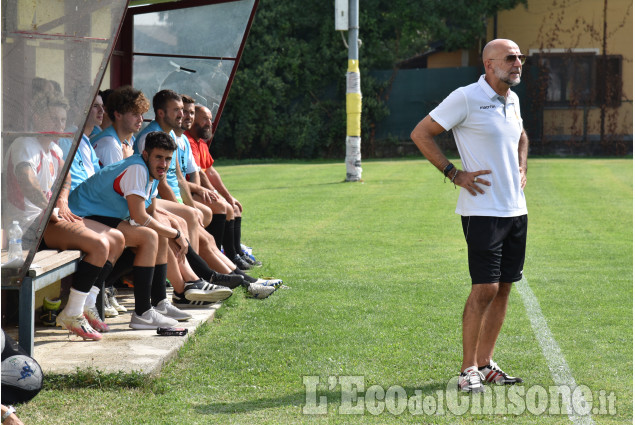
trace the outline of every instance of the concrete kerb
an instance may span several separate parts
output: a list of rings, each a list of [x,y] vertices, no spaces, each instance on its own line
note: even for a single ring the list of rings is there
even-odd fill
[[[160,336],[153,330],[133,330],[129,328],[130,316],[134,308],[134,301],[132,290],[119,290],[118,301],[128,309],[128,313],[122,313],[118,317],[105,319],[112,331],[103,334],[102,341],[84,341],[79,337],[72,335],[60,328],[44,327],[36,321],[34,357],[41,366],[45,374],[72,374],[79,370],[94,370],[106,373],[130,373],[135,372],[151,376],[157,375],[165,364],[175,356],[186,341],[202,323],[213,320],[216,310],[223,304],[217,303],[211,306],[184,309],[194,317],[188,321],[179,323],[179,327],[188,328],[187,336]],[[171,290],[168,290],[168,299],[171,299]]]

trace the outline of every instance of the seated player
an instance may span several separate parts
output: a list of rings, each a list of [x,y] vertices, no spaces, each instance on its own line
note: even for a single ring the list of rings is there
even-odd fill
[[[48,206],[52,196],[51,189],[63,165],[62,152],[50,134],[64,131],[68,106],[66,101],[58,92],[41,92],[33,102],[33,129],[44,135],[36,137],[22,137],[15,140],[10,147],[5,158],[5,167],[8,185],[12,188],[5,204],[9,217],[18,218],[21,226],[25,230],[23,238],[34,240],[42,211]],[[68,175],[56,204],[59,210],[53,213],[44,232],[42,246],[63,250],[76,249],[83,251],[85,255],[78,265],[78,269],[75,273],[67,305],[57,317],[57,324],[84,339],[99,340],[103,337],[89,324],[84,315],[84,307],[89,292],[94,284],[104,279],[110,268],[123,250],[123,239],[120,233],[93,221],[83,220],[73,214],[69,209],[66,201],[70,187],[70,175]],[[108,327],[102,321],[92,322],[102,331],[107,331]]]
[[[158,327],[170,327],[176,325],[176,320],[187,320],[192,316],[180,310],[171,304],[166,298],[166,285],[168,248],[175,253],[177,260],[181,260],[187,251],[189,245],[184,232],[179,229],[177,223],[172,223],[168,226],[155,219],[157,187],[160,180],[164,178],[176,147],[172,139],[166,133],[157,132],[149,134],[145,148],[141,155],[136,154],[104,168],[76,188],[71,194],[69,200],[70,207],[76,214],[98,221],[121,231],[126,239],[126,245],[136,249],[133,267],[135,306],[130,325],[132,329],[154,329]]]
[[[198,227],[199,220],[191,213],[198,210],[181,204],[181,201],[192,205],[191,195],[188,187],[184,182],[180,170],[179,151],[178,147],[167,172],[165,181],[161,182],[158,189],[162,199],[156,204],[185,219],[190,230],[197,230],[193,233],[190,233],[191,239],[198,239],[200,242],[197,248],[193,243],[193,252],[200,252],[200,256],[213,268],[213,263],[218,262],[218,257],[223,255],[218,247],[214,248],[215,243],[204,229],[191,229]],[[148,131],[163,131],[176,141],[175,129],[180,129],[183,113],[183,103],[180,95],[171,90],[162,90],[153,96],[153,106],[155,114],[155,120],[148,125],[137,137],[135,149],[143,149]],[[247,277],[243,284],[250,295],[260,298],[270,295],[281,282],[279,280],[268,282]],[[232,272],[241,268],[234,264],[231,268]],[[197,208],[203,209],[208,208],[200,203]]]
[[[237,199],[233,197],[224,184],[219,174],[213,167],[214,161],[209,152],[207,141],[212,138],[212,115],[209,109],[201,105],[195,105],[195,115],[191,127],[184,132],[190,144],[194,158],[201,169],[201,186],[218,192],[231,207],[233,214],[228,214],[228,221],[221,236],[214,234],[217,245],[222,244],[227,256],[242,269],[246,270],[253,266],[260,266],[261,263],[244,254],[241,247],[242,205]]]
[[[91,143],[98,157],[101,166],[105,166],[119,161],[132,155],[133,151],[134,138],[133,134],[139,131],[143,123],[143,115],[149,110],[149,102],[142,92],[129,86],[124,86],[118,88],[109,94],[106,106],[107,114],[113,124],[91,138]]]

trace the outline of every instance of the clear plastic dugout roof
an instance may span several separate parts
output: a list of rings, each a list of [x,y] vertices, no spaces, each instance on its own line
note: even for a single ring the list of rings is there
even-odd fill
[[[71,162],[62,158],[73,156],[82,133],[86,118],[99,87],[128,3],[120,0],[2,0],[2,219],[2,269],[3,287],[12,280],[22,278],[31,262]],[[21,229],[21,256],[14,253],[12,262],[8,259],[9,231],[13,225],[12,238],[15,231],[14,220]]]

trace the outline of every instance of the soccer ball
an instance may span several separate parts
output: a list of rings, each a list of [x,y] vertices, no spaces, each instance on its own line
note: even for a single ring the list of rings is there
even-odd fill
[[[5,359],[1,363],[1,382],[3,393],[5,390],[5,386],[10,387],[18,391],[24,391],[28,392],[39,391],[42,386],[42,382],[43,378],[42,371],[38,363],[30,357],[25,355],[15,355]]]

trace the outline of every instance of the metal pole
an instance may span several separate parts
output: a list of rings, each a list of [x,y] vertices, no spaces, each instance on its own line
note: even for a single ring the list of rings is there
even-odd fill
[[[349,0],[348,62],[346,92],[347,131],[346,144],[346,181],[360,181],[362,173],[361,162],[361,123],[362,101],[361,84],[359,68],[358,51],[358,46],[359,24],[358,19],[359,9],[358,0]]]

